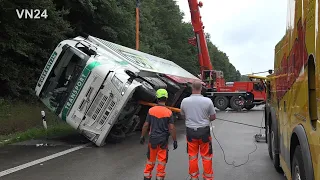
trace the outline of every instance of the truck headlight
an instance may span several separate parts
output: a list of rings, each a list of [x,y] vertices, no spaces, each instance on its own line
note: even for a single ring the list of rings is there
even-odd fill
[[[121,92],[121,88],[123,83],[115,74],[111,80],[111,82],[115,85],[119,92],[120,90]]]
[[[99,138],[98,134],[96,134],[92,132],[85,130],[84,131],[83,129],[82,134],[91,141],[93,140],[97,140],[98,136]]]

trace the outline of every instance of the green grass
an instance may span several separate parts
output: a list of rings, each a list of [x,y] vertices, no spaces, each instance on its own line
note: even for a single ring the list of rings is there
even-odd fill
[[[28,103],[19,101],[11,101],[0,99],[0,146],[13,143],[32,139],[36,139],[44,137],[51,137],[64,136],[75,132],[75,130],[63,121],[59,119],[56,115],[52,113],[43,105],[39,102],[32,102]],[[46,113],[46,119],[48,128],[46,132],[43,126],[41,114],[40,113],[43,109]]]
[[[44,137],[53,138],[51,137],[63,136],[74,133],[74,131],[70,126],[62,124],[63,125],[59,125],[53,126],[51,127],[46,130],[43,128],[33,128],[26,130],[28,131],[14,133],[9,135],[0,136],[0,146],[1,146],[13,143],[24,141],[32,139],[38,139]]]

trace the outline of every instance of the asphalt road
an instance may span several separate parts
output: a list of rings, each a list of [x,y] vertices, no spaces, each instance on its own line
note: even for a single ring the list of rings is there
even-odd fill
[[[61,156],[27,167],[25,163],[29,163],[35,160],[76,147],[88,143],[85,140],[78,136],[53,141],[33,141],[25,142],[0,148],[0,180],[18,180],[22,179],[43,180],[136,180],[143,179],[143,171],[146,160],[146,145],[139,145],[139,135],[138,133],[128,138],[126,141],[120,144],[108,144],[101,148],[90,145]],[[216,180],[271,180],[285,180],[284,176],[276,172],[268,155],[267,146],[265,142],[256,143],[257,147],[256,151],[250,155],[249,161],[244,165],[236,168],[225,163],[223,154],[216,140],[214,140],[214,156],[213,160],[215,177]],[[235,166],[247,162],[248,154],[256,148],[253,136],[261,131],[258,128],[250,127],[219,120],[216,119],[214,131],[216,136],[224,150],[228,163],[235,161]],[[186,147],[185,130],[183,121],[177,122],[178,140],[179,148],[173,152],[171,139],[166,179],[171,180],[183,180],[188,178],[188,157],[186,153]],[[217,118],[225,119],[260,126],[263,112],[260,107],[247,113],[227,112],[218,112]],[[19,170],[3,176],[4,171],[18,166]],[[49,143],[47,146],[35,146],[42,142]],[[201,172],[202,170],[201,158],[199,165]]]

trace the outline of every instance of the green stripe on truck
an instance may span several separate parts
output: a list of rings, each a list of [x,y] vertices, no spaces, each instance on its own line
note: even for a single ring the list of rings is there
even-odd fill
[[[63,108],[62,113],[62,120],[66,121],[66,118],[69,113],[71,108],[72,108],[78,96],[80,91],[82,90],[83,86],[85,83],[91,71],[96,67],[102,64],[100,62],[94,61],[86,66],[82,72],[78,80],[75,85],[75,86],[71,92],[68,99]]]

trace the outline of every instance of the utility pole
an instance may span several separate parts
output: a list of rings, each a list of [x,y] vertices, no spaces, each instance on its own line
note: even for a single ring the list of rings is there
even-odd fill
[[[140,0],[136,0],[136,50],[139,50],[139,13],[140,15],[139,10],[140,4]]]

